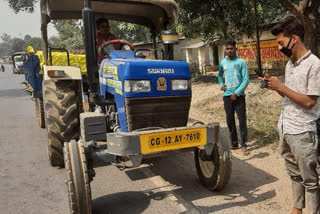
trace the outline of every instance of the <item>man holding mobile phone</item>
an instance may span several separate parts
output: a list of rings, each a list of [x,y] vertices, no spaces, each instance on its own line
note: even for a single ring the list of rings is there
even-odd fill
[[[291,15],[272,28],[272,34],[275,35],[281,52],[290,58],[285,69],[285,84],[282,84],[278,78],[274,76],[259,77],[260,81],[267,81],[267,88],[277,91],[284,99],[278,125],[280,140],[280,152],[285,161],[286,168],[292,182],[292,190],[293,206],[291,214],[301,214],[306,202],[308,206],[310,214],[318,214],[320,207],[319,176],[316,171],[318,156],[319,156],[316,123],[320,113],[320,60],[307,49],[303,41],[304,37],[304,26]]]

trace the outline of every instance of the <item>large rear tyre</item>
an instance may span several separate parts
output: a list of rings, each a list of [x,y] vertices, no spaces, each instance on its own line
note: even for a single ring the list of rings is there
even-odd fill
[[[67,172],[67,183],[70,213],[75,214],[91,214],[91,209],[92,205],[91,198],[91,191],[89,178],[86,158],[83,143],[80,141],[77,142],[73,139],[70,143],[65,143],[64,148],[64,153],[65,165]]]
[[[43,99],[39,98],[36,98],[35,102],[36,112],[36,117],[38,125],[41,128],[45,128],[45,121],[44,112]]]
[[[48,80],[44,82],[43,90],[44,92],[44,99],[45,119],[48,135],[48,153],[50,164],[53,166],[64,167],[63,146],[64,142],[68,142],[73,139],[77,139],[79,135],[79,115],[78,100],[77,93],[78,95],[78,90],[74,83],[70,80]]]
[[[231,177],[232,161],[231,151],[230,150],[226,139],[223,135],[219,133],[219,138],[218,142],[214,146],[213,151],[211,156],[207,156],[204,150],[198,149],[200,148],[195,148],[194,155],[195,153],[195,163],[197,171],[198,176],[202,184],[211,190],[219,191],[223,189],[228,183]]]

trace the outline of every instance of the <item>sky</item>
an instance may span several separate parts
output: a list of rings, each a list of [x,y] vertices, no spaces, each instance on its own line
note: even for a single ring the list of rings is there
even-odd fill
[[[0,0],[0,35],[6,33],[12,37],[17,37],[23,39],[25,35],[29,35],[33,37],[41,37],[40,24],[40,14],[39,3],[40,2],[36,3],[36,7],[34,13],[19,12],[18,14],[15,14],[13,10],[8,6],[8,2],[5,0]],[[48,29],[48,35],[49,37],[57,35],[57,31],[55,29],[52,24],[49,24]],[[1,43],[1,38],[0,41]]]

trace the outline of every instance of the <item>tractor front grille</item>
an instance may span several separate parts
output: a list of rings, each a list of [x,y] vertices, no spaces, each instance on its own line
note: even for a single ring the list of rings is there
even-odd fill
[[[191,100],[191,95],[186,96],[181,96],[159,97],[125,98],[125,102],[127,119],[128,132],[143,128],[150,127],[160,127],[165,128],[180,127],[188,125],[187,124]]]

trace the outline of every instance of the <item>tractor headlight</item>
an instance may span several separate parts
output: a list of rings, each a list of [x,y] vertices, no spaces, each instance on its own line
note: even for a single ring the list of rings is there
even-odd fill
[[[65,74],[64,70],[48,70],[48,72],[47,72],[49,77],[51,78],[55,78],[64,77],[65,75]]]
[[[175,79],[177,80],[171,80],[172,90],[186,90],[190,89],[190,80],[179,80]]]
[[[147,92],[151,91],[151,85],[150,80],[124,80],[124,91],[127,92]]]

